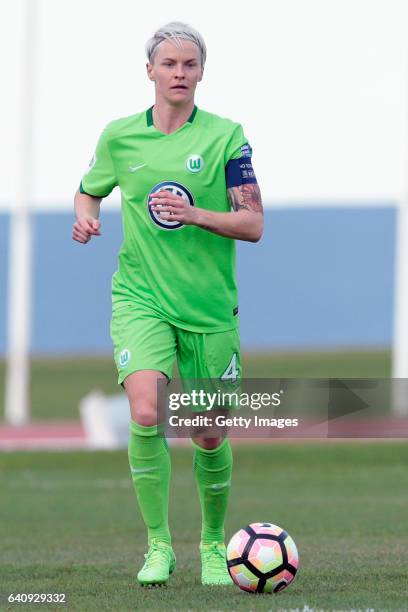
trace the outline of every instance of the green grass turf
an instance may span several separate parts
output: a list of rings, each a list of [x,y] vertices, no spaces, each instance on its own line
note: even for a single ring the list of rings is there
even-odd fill
[[[79,399],[94,389],[99,389],[108,394],[113,394],[121,392],[116,383],[117,377],[115,366],[111,357],[97,357],[85,357],[34,359],[32,363],[32,381],[31,385],[32,415],[33,420],[48,420],[77,419]],[[391,359],[389,351],[351,351],[331,352],[243,354],[244,376],[249,378],[300,377],[298,378],[324,377],[390,377],[390,365]],[[4,378],[5,364],[3,360],[0,364],[0,397],[4,398]]]
[[[125,452],[97,453],[12,453],[1,456],[0,589],[0,610],[15,609],[5,603],[5,595],[12,593],[66,593],[68,610],[164,610],[168,611],[303,610],[305,605],[318,610],[407,610],[408,593],[407,520],[408,494],[407,445],[403,443],[282,444],[236,447],[232,492],[226,529],[228,538],[242,526],[254,521],[271,521],[286,528],[297,543],[300,556],[300,570],[293,584],[279,595],[253,595],[242,592],[236,587],[202,587],[199,580],[199,508],[192,471],[191,448],[172,448],[171,526],[178,566],[167,588],[143,589],[136,584],[135,576],[145,553],[145,534],[131,486]],[[39,605],[25,605],[23,609],[39,609]]]

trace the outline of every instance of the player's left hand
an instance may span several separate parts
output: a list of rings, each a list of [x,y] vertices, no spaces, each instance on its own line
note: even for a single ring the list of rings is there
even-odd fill
[[[192,206],[181,197],[174,194],[166,190],[162,190],[150,195],[151,209],[160,214],[161,219],[169,219],[172,221],[177,221],[187,225],[193,225],[196,223],[198,211],[196,207]]]

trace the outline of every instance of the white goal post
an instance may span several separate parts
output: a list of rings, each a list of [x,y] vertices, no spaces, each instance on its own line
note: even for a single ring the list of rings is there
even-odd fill
[[[24,0],[22,5],[23,17],[22,39],[23,43],[22,57],[20,119],[16,144],[18,148],[18,169],[15,201],[11,210],[10,237],[8,272],[7,331],[7,353],[5,391],[5,420],[12,425],[22,425],[30,420],[30,357],[32,237],[30,207],[32,188],[32,172],[34,156],[34,117],[36,66],[38,0]]]
[[[392,386],[392,408],[395,415],[408,416],[408,197],[400,202],[397,218],[396,255],[395,262],[396,266],[395,275],[394,335],[392,357],[392,379],[399,379]]]

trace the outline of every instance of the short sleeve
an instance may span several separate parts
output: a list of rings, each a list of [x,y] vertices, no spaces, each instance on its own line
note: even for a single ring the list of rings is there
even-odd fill
[[[237,159],[243,156],[247,156],[246,147],[249,147],[247,138],[245,137],[243,129],[241,125],[238,122],[234,127],[232,134],[229,140],[226,148],[225,157],[225,164],[232,159]]]
[[[89,168],[82,178],[80,187],[80,191],[96,197],[107,197],[117,185],[117,180],[111,154],[109,147],[108,132],[107,126],[99,138],[95,153],[89,165]]]

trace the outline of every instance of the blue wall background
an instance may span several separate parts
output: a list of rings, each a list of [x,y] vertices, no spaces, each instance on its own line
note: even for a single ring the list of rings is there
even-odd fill
[[[363,347],[387,346],[391,344],[394,279],[394,249],[396,225],[396,208],[386,205],[369,208],[298,208],[267,210],[265,214],[265,235],[259,244],[238,242],[238,279],[240,295],[241,336],[243,349],[281,350],[316,348]],[[83,246],[71,240],[72,213],[36,213],[33,218],[34,234],[33,275],[32,354],[110,352],[109,324],[110,312],[110,283],[122,237],[120,213],[104,212],[102,218],[103,237]],[[0,354],[4,356],[6,344],[6,298],[9,216],[2,214],[0,218],[0,283],[2,298],[0,302]]]

